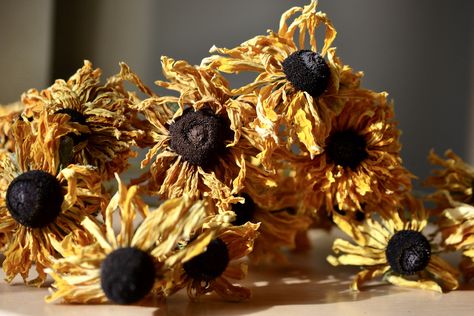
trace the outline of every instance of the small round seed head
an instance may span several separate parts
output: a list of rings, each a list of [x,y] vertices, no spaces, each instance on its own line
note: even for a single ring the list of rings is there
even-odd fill
[[[211,167],[217,162],[219,157],[225,152],[226,146],[226,141],[232,138],[233,136],[229,123],[223,118],[215,114],[209,109],[202,109],[195,111],[188,109],[169,126],[170,142],[170,148],[180,155],[183,159],[193,165],[197,165],[203,167]]]
[[[76,110],[69,108],[64,108],[55,112],[55,114],[67,114],[70,118],[70,122],[78,123],[82,125],[87,125],[86,118],[83,114]],[[69,133],[67,136],[73,139],[75,145],[87,139],[87,134],[82,133],[84,134],[77,135],[73,133]]]
[[[236,203],[232,205],[232,210],[236,215],[236,219],[231,223],[236,226],[239,226],[252,221],[256,205],[255,203],[249,195],[244,193],[241,197],[245,198],[245,202],[243,203]]]
[[[282,64],[284,72],[288,81],[290,81],[294,87],[298,90],[307,92],[314,97],[318,97],[326,91],[329,82],[330,74],[330,69],[324,58],[319,53],[308,50],[300,50],[293,53],[284,60]]]
[[[394,234],[389,241],[385,252],[387,260],[391,268],[395,273],[403,275],[411,275],[423,270],[428,265],[431,255],[431,247],[429,241],[420,232],[411,230],[402,230]]]
[[[83,114],[76,110],[69,108],[64,108],[59,110],[58,110],[54,113],[59,114],[68,114],[66,115],[70,116],[70,121],[78,123],[82,125],[86,125],[86,118]]]
[[[347,167],[353,170],[360,165],[360,163],[368,157],[368,154],[366,149],[367,145],[364,137],[351,130],[345,130],[336,132],[329,136],[326,146],[326,150],[329,160],[334,163],[343,167]]]
[[[44,227],[53,222],[61,212],[61,206],[64,199],[61,186],[58,180],[54,176],[47,172],[40,170],[33,170],[21,174],[11,182],[7,190],[6,199],[7,208],[14,219],[22,225],[31,228],[39,228]]]
[[[222,274],[226,269],[230,260],[227,246],[221,239],[217,238],[209,243],[205,252],[204,252],[184,263],[183,267],[187,275],[193,279],[204,281],[211,281],[222,275]]]
[[[101,287],[108,299],[119,304],[129,304],[137,302],[145,297],[151,290],[154,284],[155,278],[155,266],[152,257],[147,253],[134,247],[126,247],[115,250],[106,257],[101,266]]]
[[[357,210],[356,209],[354,216],[355,220],[359,222],[363,222],[365,219],[365,213],[361,212],[363,211]]]

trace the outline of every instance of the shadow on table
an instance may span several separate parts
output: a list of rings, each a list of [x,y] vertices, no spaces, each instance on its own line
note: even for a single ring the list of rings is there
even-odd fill
[[[275,306],[292,305],[307,305],[332,304],[340,302],[366,300],[377,296],[381,296],[404,290],[381,284],[372,285],[360,293],[349,290],[352,277],[357,273],[357,269],[346,267],[340,269],[332,268],[324,260],[317,258],[315,263],[311,255],[297,255],[290,257],[296,260],[289,265],[277,267],[273,266],[253,267],[250,280],[242,284],[252,289],[252,298],[249,302],[234,303],[222,301],[219,297],[213,294],[202,298],[199,302],[186,302],[184,297],[170,298],[166,304],[161,305],[159,310],[154,313],[155,316],[174,315],[178,316],[203,315],[245,315],[269,309]],[[317,266],[321,270],[315,271]]]

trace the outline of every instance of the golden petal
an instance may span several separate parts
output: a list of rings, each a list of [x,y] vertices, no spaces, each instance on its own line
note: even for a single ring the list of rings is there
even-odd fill
[[[212,289],[220,296],[226,300],[231,301],[241,301],[250,299],[251,295],[251,291],[247,288],[237,285],[232,284],[223,277],[220,277],[212,282]]]
[[[332,248],[335,253],[341,253],[350,254],[369,257],[376,259],[385,259],[385,249],[380,249],[368,247],[354,245],[347,241],[339,238],[334,241]]]
[[[351,289],[355,291],[359,291],[364,283],[378,276],[382,275],[390,269],[390,267],[388,266],[382,266],[377,268],[365,269],[357,274],[354,280],[351,285]]]
[[[459,272],[448,264],[448,263],[438,256],[432,255],[429,263],[426,270],[431,273],[437,278],[441,281],[447,290],[454,290],[458,288],[459,284],[458,280]]]
[[[437,292],[441,293],[443,292],[441,287],[435,282],[430,280],[408,280],[400,276],[390,275],[386,277],[387,281],[395,285],[405,287],[419,289],[428,290]]]

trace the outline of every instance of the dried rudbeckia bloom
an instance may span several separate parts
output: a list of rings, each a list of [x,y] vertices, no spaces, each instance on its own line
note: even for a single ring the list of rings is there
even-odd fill
[[[428,199],[436,201],[436,212],[442,212],[445,208],[453,206],[449,200],[451,199],[458,202],[474,205],[474,167],[465,162],[451,150],[445,152],[446,160],[444,160],[432,151],[430,153],[428,158],[432,164],[442,167],[442,169],[434,170],[432,171],[433,175],[428,178],[425,183],[428,186],[435,188],[437,191],[427,197]]]
[[[127,189],[117,176],[119,190],[111,200],[105,211],[105,231],[94,222],[87,218],[81,223],[95,238],[95,242],[85,247],[79,247],[69,238],[54,245],[64,258],[55,260],[48,272],[56,282],[52,286],[52,294],[47,297],[45,301],[50,302],[60,299],[72,303],[101,303],[109,301],[120,304],[128,304],[137,303],[148,295],[154,288],[167,281],[167,274],[171,267],[177,265],[185,258],[203,252],[208,240],[213,238],[215,229],[209,229],[200,241],[187,248],[179,251],[175,250],[179,242],[189,237],[197,227],[202,226],[206,217],[205,203],[201,202],[193,203],[186,197],[167,200],[151,213],[137,194],[138,189],[135,185]],[[120,231],[115,233],[113,227],[114,215],[118,212],[120,222]],[[145,218],[138,226],[133,223],[138,214]]]
[[[20,274],[27,284],[41,285],[47,277],[43,269],[49,266],[53,257],[57,255],[51,244],[58,240],[62,240],[69,232],[79,245],[90,242],[90,237],[79,224],[84,217],[98,211],[105,198],[101,196],[101,179],[95,168],[88,166],[71,165],[59,171],[59,163],[57,157],[53,154],[59,145],[58,139],[70,131],[65,125],[40,125],[34,134],[32,124],[18,120],[12,127],[14,137],[23,141],[16,144],[16,155],[5,151],[0,151],[0,233],[4,236],[2,248],[4,256],[3,267],[7,282],[11,282],[16,275]],[[28,280],[33,262],[38,274],[36,279]]]
[[[339,113],[343,106],[343,100],[352,94],[359,86],[361,73],[354,74],[351,68],[342,64],[335,54],[335,48],[330,48],[336,36],[336,31],[326,14],[316,11],[317,1],[312,1],[308,6],[291,8],[282,15],[278,32],[257,36],[232,49],[212,47],[211,52],[220,54],[204,59],[202,64],[229,73],[238,73],[242,71],[255,71],[258,75],[252,83],[233,91],[235,95],[258,92],[260,99],[258,106],[258,117],[254,124],[268,143],[268,156],[279,146],[278,141],[271,141],[282,132],[281,125],[287,126],[283,133],[289,134],[287,146],[299,141],[313,157],[323,151],[312,135],[326,133],[325,126],[333,114]],[[316,33],[320,26],[325,26],[323,47],[318,51]],[[304,44],[309,36],[309,48]],[[281,141],[286,137],[279,136]]]
[[[242,258],[249,254],[252,250],[255,238],[258,236],[258,225],[249,222],[240,226],[236,226],[220,229],[215,238],[208,240],[207,246],[204,251],[185,261],[183,265],[179,266],[175,269],[172,277],[163,291],[168,295],[177,291],[183,288],[187,288],[188,295],[192,300],[196,300],[201,296],[214,291],[220,296],[229,301],[239,301],[249,299],[251,294],[250,290],[244,287],[230,283],[227,278],[240,280],[246,276],[247,270],[247,266],[245,262],[235,263],[231,262]],[[191,239],[188,244],[183,243],[182,248],[193,247],[196,242],[202,239],[200,235],[207,232],[205,228],[193,236],[197,239]]]
[[[249,256],[253,263],[280,261],[278,262],[286,262],[286,258],[282,251],[288,249],[295,249],[296,245],[296,235],[305,233],[312,222],[310,218],[304,215],[298,214],[298,203],[300,199],[301,191],[298,187],[298,182],[294,177],[288,176],[282,176],[276,187],[270,189],[263,185],[258,181],[248,181],[249,185],[244,189],[240,196],[246,200],[242,203],[232,204],[232,211],[236,213],[236,218],[232,223],[237,226],[243,225],[248,222],[255,223],[260,223],[259,235],[255,241],[253,251]]]
[[[19,117],[24,106],[19,102],[10,104],[6,105],[0,105],[0,149],[5,149],[11,152],[15,151],[14,150],[14,142],[13,138],[11,134],[11,127],[15,119]]]
[[[135,140],[143,134],[141,130],[136,128],[136,112],[129,107],[136,101],[136,97],[125,90],[120,76],[113,76],[104,84],[100,83],[101,69],[94,69],[89,61],[85,61],[83,66],[68,81],[58,80],[50,87],[42,91],[32,89],[22,95],[22,102],[26,106],[25,115],[37,118],[43,110],[51,115],[51,120],[56,121],[58,116],[66,116],[72,126],[78,130],[79,134],[65,135],[61,141],[61,158],[65,164],[74,163],[96,166],[104,179],[113,178],[114,171],[120,173],[128,167],[128,158],[136,156],[135,152],[130,148],[135,144]]]
[[[452,207],[446,209],[442,212],[438,223],[439,229],[442,235],[442,239],[444,244],[449,250],[462,251],[463,258],[460,264],[460,269],[466,279],[469,280],[474,277],[474,206],[467,204],[451,201]]]
[[[154,95],[137,105],[151,125],[147,132],[153,146],[142,163],[142,168],[155,158],[148,171],[138,182],[146,182],[147,191],[158,194],[163,198],[177,197],[186,194],[198,199],[208,196],[216,201],[220,209],[227,209],[224,205],[239,200],[231,196],[242,190],[247,172],[258,173],[259,169],[250,165],[246,162],[258,153],[255,142],[244,127],[250,116],[255,114],[253,98],[244,96],[235,98],[231,97],[227,81],[216,71],[200,67],[194,67],[183,61],[177,61],[162,56],[163,73],[169,81],[156,81],[157,85],[180,92],[180,97],[169,96],[159,97]],[[144,92],[150,93],[140,80],[127,69],[123,69],[124,75],[139,86]]]
[[[336,255],[327,258],[330,263],[335,266],[342,265],[352,265],[361,267],[362,271],[358,273],[351,286],[352,290],[359,290],[362,284],[378,276],[383,275],[385,280],[395,285],[441,292],[445,290],[455,290],[458,286],[458,272],[440,257],[437,252],[436,245],[423,235],[423,230],[427,224],[428,215],[420,201],[409,196],[403,201],[404,207],[394,211],[389,218],[377,220],[372,217],[366,219],[362,225],[358,226],[358,230],[348,229],[344,226],[339,227],[354,240],[355,244],[339,238],[334,241],[333,248]]]
[[[403,167],[400,154],[399,131],[394,120],[393,107],[387,103],[386,94],[367,91],[363,93],[371,98],[356,98],[347,101],[342,112],[332,119],[329,134],[324,141],[324,152],[312,159],[307,156],[295,163],[299,177],[306,180],[308,185],[305,194],[305,205],[310,209],[332,213],[337,209],[347,212],[365,211],[362,205],[366,203],[380,208],[380,213],[384,216],[384,209],[392,209],[411,187],[411,174]]]

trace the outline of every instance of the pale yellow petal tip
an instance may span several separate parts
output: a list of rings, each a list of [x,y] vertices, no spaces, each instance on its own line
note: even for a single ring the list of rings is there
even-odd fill
[[[395,285],[403,287],[418,289],[427,290],[436,292],[440,293],[444,293],[440,285],[433,281],[429,280],[408,280],[400,276],[390,275],[389,274],[386,278],[387,281]]]
[[[340,264],[339,259],[338,261],[337,257],[330,255],[331,256],[327,256],[326,260],[332,265],[335,266],[339,266]]]
[[[358,281],[356,280],[355,280],[351,283],[350,288],[351,290],[355,292],[359,292],[361,291],[359,287]]]

